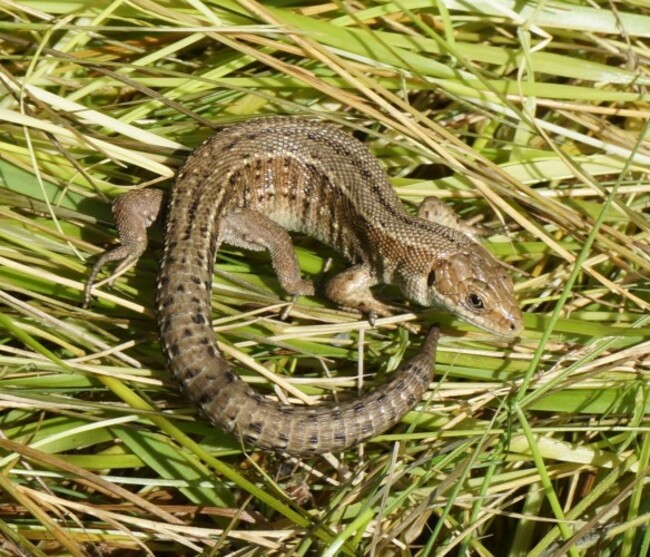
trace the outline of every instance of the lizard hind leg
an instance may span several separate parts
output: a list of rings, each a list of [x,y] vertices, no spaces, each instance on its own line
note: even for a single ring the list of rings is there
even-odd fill
[[[302,279],[300,269],[291,238],[287,231],[278,224],[260,212],[245,208],[232,209],[225,217],[220,227],[220,241],[238,247],[255,251],[267,250],[271,258],[271,262],[281,287],[287,293],[295,296],[302,295],[314,295],[314,287],[312,281],[307,279]]]
[[[143,189],[124,194],[118,197],[113,204],[112,209],[115,219],[121,245],[115,248],[107,250],[98,258],[89,275],[84,291],[83,306],[88,307],[94,283],[99,272],[106,263],[115,261],[120,262],[112,276],[117,276],[137,261],[145,251],[148,245],[147,230],[157,219],[160,213],[164,197],[164,191],[155,189]]]

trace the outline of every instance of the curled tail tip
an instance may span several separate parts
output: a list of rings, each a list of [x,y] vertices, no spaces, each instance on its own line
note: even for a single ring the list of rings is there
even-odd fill
[[[440,327],[438,323],[434,323],[430,328],[427,333],[425,339],[423,343],[423,350],[428,352],[435,353],[440,336]]]

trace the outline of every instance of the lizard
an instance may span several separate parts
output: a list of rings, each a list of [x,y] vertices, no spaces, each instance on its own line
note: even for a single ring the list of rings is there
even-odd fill
[[[418,354],[401,366],[387,382],[353,400],[309,406],[281,404],[256,392],[237,375],[217,347],[211,325],[211,300],[212,276],[218,248],[222,243],[252,250],[267,250],[282,290],[291,295],[314,295],[313,281],[303,279],[288,230],[306,234],[339,251],[352,265],[326,282],[323,294],[341,307],[354,308],[370,316],[391,314],[394,309],[376,298],[370,288],[381,283],[397,285],[407,299],[421,306],[440,306],[472,324],[503,338],[515,336],[523,327],[522,313],[515,300],[512,280],[501,263],[482,245],[457,229],[412,215],[405,209],[391,185],[386,171],[363,143],[328,122],[298,117],[263,117],[224,128],[194,150],[178,172],[167,203],[164,249],[157,284],[156,316],[160,340],[169,367],[190,398],[215,425],[253,446],[300,456],[343,450],[379,434],[396,424],[423,397],[432,379],[439,329],[434,326],[426,336]],[[137,261],[147,248],[147,229],[159,216],[165,203],[163,190],[147,188],[120,195],[112,205],[121,244],[99,256],[88,278],[84,298],[87,304],[98,272],[107,262],[118,261],[118,271]]]

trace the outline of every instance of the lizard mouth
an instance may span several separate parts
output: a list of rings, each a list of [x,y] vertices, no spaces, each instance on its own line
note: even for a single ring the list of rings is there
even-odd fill
[[[470,311],[458,311],[456,312],[459,317],[471,324],[502,339],[509,339],[515,337],[522,331],[524,326],[522,313],[518,307],[513,307],[511,311],[494,313],[490,315],[477,315]]]

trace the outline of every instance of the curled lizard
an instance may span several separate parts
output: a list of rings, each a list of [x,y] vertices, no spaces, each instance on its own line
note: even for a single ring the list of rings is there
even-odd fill
[[[379,283],[398,284],[406,298],[422,306],[440,305],[466,321],[502,337],[516,336],[524,324],[514,296],[512,281],[502,265],[485,248],[454,228],[412,216],[405,210],[391,186],[385,171],[363,144],[332,125],[309,119],[273,117],[256,119],[224,129],[198,147],[179,171],[168,202],[164,250],[157,285],[157,320],[161,342],[170,369],[193,401],[214,424],[257,447],[303,456],[345,449],[380,433],[400,421],[425,393],[432,378],[438,329],[432,328],[419,352],[380,387],[350,401],[312,406],[287,406],[261,396],[235,374],[216,346],[211,325],[211,282],[217,250],[222,243],[253,250],[268,250],[282,289],[292,295],[313,295],[313,282],[302,279],[288,230],[304,233],[338,250],[353,265],[327,282],[324,294],[337,304],[374,315],[391,314],[391,308],[376,299],[369,288]],[[121,195],[112,206],[122,245],[103,254],[91,270],[84,298],[87,303],[98,271],[109,261],[120,261],[119,269],[136,261],[147,248],[146,230],[157,218],[163,203],[163,191],[145,189]]]

